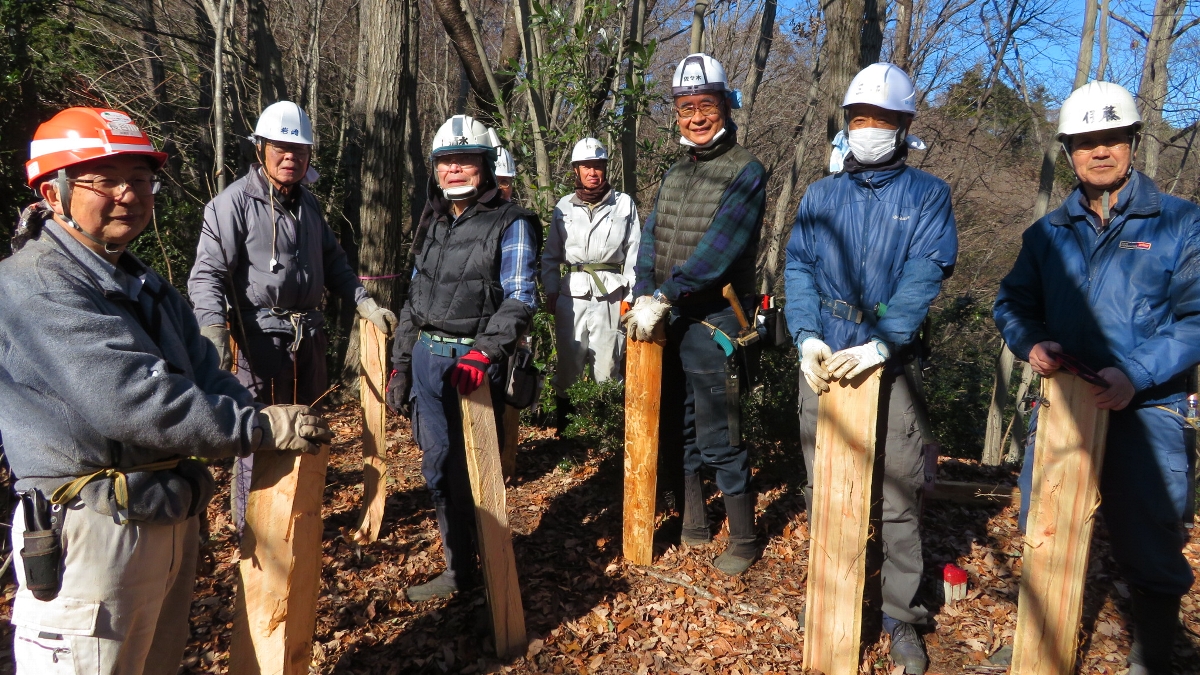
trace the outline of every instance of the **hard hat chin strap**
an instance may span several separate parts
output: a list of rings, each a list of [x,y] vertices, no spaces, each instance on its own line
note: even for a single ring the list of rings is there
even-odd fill
[[[105,252],[110,255],[121,253],[126,245],[106,241],[95,236],[83,229],[73,218],[70,211],[70,205],[72,194],[72,189],[65,169],[59,169],[56,181],[56,185],[63,211],[62,218],[75,230],[89,240],[98,245],[102,246]]]
[[[460,201],[469,199],[477,195],[478,191],[477,186],[464,186],[449,188],[442,188],[444,196],[451,201]]]

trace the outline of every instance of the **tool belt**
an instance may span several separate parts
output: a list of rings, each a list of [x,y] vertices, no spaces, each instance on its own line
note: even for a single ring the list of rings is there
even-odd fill
[[[177,524],[204,511],[216,487],[204,463],[192,458],[176,457],[171,459],[127,467],[105,467],[84,475],[68,478],[51,493],[49,502],[65,507],[77,498],[94,511],[112,517],[117,524]],[[111,490],[105,485],[92,485],[103,481],[111,481]]]
[[[746,368],[745,374],[750,375],[750,359],[746,353],[746,348],[756,343],[760,335],[755,331],[741,337],[732,337],[716,325],[704,320],[696,320],[709,330],[711,338],[722,348],[726,357],[725,369],[726,381],[725,391],[728,437],[730,446],[741,446],[740,423],[740,404],[743,376],[742,365]],[[742,363],[739,362],[740,355]]]
[[[472,350],[475,343],[475,338],[445,336],[425,331],[421,331],[418,338],[421,343],[427,346],[434,355],[450,358],[457,358],[465,355]]]
[[[623,269],[622,265],[617,263],[563,263],[561,270],[561,274],[576,272],[581,272],[589,274],[595,283],[601,295],[608,295],[609,292],[601,280],[597,272],[621,273]]]
[[[862,323],[865,318],[872,317],[876,320],[883,318],[888,306],[881,302],[876,304],[874,308],[868,312],[850,303],[840,300],[834,300],[824,296],[820,296],[820,305],[830,309],[832,316],[858,324]]]
[[[69,482],[63,484],[51,494],[51,503],[58,505],[65,505],[78,496],[83,487],[94,480],[105,478],[112,478],[114,497],[119,509],[127,512],[129,507],[129,492],[126,474],[137,472],[151,472],[174,469],[180,464],[182,458],[173,459],[137,466],[124,468],[108,467],[84,476],[80,476]]]

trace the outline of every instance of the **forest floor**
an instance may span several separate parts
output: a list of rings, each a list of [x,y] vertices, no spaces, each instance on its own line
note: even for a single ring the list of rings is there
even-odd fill
[[[431,504],[420,473],[420,455],[402,418],[390,421],[387,511],[378,542],[361,548],[350,541],[362,495],[359,409],[347,406],[329,415],[336,434],[325,492],[322,581],[313,651],[313,673],[400,675],[410,673],[652,673],[761,675],[802,672],[808,525],[800,485],[804,471],[798,447],[773,449],[756,457],[760,542],[766,544],[761,560],[742,576],[730,579],[711,567],[710,560],[724,548],[724,531],[705,547],[678,545],[678,518],[668,504],[661,515],[654,566],[642,568],[621,558],[622,459],[554,439],[551,429],[522,428],[521,452],[506,495],[530,645],[524,657],[499,662],[493,655],[485,596],[480,588],[447,600],[408,603],[403,590],[443,571],[441,548]],[[1014,506],[929,501],[923,515],[926,603],[936,611],[935,625],[925,637],[934,674],[1003,673],[1014,630],[1022,545]],[[227,505],[228,468],[215,466],[220,489],[209,510],[211,529],[191,610],[192,635],[184,660],[184,673],[227,673],[238,555]],[[1128,587],[1117,578],[1101,523],[1091,550],[1080,644],[1080,673],[1121,674],[1128,649]],[[1200,585],[1183,600],[1184,633],[1176,648],[1178,673],[1200,673]],[[1014,484],[1013,472],[943,458],[939,478]],[[941,568],[952,561],[970,574],[968,599],[951,604],[942,603]],[[901,675],[886,657],[886,636],[865,650],[861,673]],[[1200,530],[1196,528],[1185,551],[1194,569],[1200,569]],[[6,631],[13,590],[10,574],[0,612]],[[710,497],[710,518],[724,518],[720,498]]]

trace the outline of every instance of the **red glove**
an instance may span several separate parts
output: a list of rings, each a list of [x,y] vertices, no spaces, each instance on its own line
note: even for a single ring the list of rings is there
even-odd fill
[[[460,395],[465,396],[470,394],[482,385],[487,375],[487,369],[490,364],[489,358],[482,352],[478,350],[473,350],[461,357],[450,372],[450,382],[458,391]]]

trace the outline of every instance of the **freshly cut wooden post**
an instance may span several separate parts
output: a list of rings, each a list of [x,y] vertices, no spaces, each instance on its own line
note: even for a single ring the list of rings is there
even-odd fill
[[[1084,584],[1095,512],[1099,505],[1098,488],[1108,425],[1108,411],[1097,409],[1088,383],[1062,371],[1043,379],[1043,396],[1046,402],[1040,409],[1035,448],[1030,510],[1027,521],[1019,595],[1017,625],[1010,673],[1014,675],[1048,675],[1074,672]]]
[[[307,675],[310,667],[317,601],[320,589],[322,521],[321,508],[330,446],[325,446],[315,455],[293,452],[265,452],[256,454],[245,516],[245,527],[242,538],[238,595],[230,653],[229,672],[250,675]]]
[[[486,384],[460,400],[468,470],[475,506],[478,548],[483,569],[489,606],[491,610],[495,644],[498,655],[502,658],[524,654],[527,645],[522,603],[506,508],[505,486],[501,470],[498,439],[490,390]]]
[[[809,515],[811,536],[807,590],[806,631],[803,667],[829,675],[856,675],[859,670],[864,585],[866,581],[866,549],[868,544],[880,389],[880,369],[876,369],[848,383],[838,381],[830,384],[830,391],[819,398],[815,453],[812,510]]]
[[[360,319],[360,395],[363,412],[363,422],[361,439],[363,456],[363,501],[357,527],[352,535],[355,542],[361,545],[376,542],[383,517],[387,492],[386,482],[387,460],[386,415],[385,396],[388,378],[387,337],[370,321]]]
[[[623,529],[623,556],[634,564],[648,565],[652,564],[655,514],[663,353],[665,341],[665,327],[660,323],[649,342],[637,341],[628,337],[626,352],[626,384]]]
[[[515,470],[516,457],[519,444],[520,409],[506,404],[504,418],[504,436],[500,458],[503,476],[506,480],[512,476]]]

